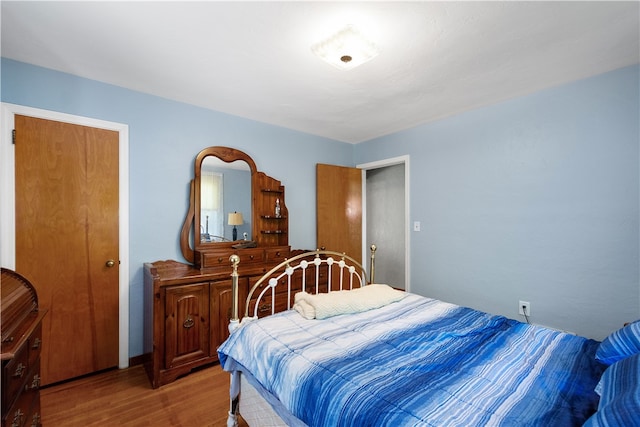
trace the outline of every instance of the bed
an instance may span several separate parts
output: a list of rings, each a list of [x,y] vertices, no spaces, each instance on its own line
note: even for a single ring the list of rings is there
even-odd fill
[[[335,252],[315,251],[296,256],[266,273],[253,287],[243,305],[245,317],[239,322],[236,308],[230,327],[231,335],[217,350],[223,368],[231,373],[230,408],[228,426],[236,426],[238,412],[251,426],[640,426],[640,322],[635,322],[615,332],[601,343],[596,341],[394,289],[384,284],[371,284],[362,266],[350,257]],[[286,299],[286,310],[259,318],[259,299],[270,299],[274,308],[277,296]],[[369,270],[374,271],[374,251]],[[241,266],[234,260],[234,271]]]

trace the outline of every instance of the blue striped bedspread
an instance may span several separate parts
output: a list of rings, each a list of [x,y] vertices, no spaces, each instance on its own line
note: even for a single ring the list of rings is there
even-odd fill
[[[244,324],[219,349],[220,360],[225,370],[246,369],[296,417],[309,426],[545,426],[579,426],[597,409],[598,397],[594,390],[604,368],[594,358],[598,342],[427,298],[410,294],[402,300],[368,312],[338,316],[323,320],[306,320],[293,310]]]

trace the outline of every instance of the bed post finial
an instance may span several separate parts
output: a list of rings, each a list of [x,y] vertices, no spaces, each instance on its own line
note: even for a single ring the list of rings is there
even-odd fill
[[[239,324],[238,311],[238,266],[240,259],[238,255],[232,254],[229,259],[232,265],[232,290],[231,313],[231,317],[229,325],[229,332],[233,333]]]
[[[374,282],[375,274],[375,253],[377,249],[377,246],[373,243],[370,247],[371,252],[370,259],[370,283],[376,283]]]

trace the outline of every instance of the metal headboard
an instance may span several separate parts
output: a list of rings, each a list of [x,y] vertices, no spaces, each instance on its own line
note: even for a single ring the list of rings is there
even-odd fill
[[[350,256],[340,252],[320,250],[305,252],[285,260],[267,272],[253,285],[248,294],[245,304],[244,316],[249,317],[251,298],[262,288],[256,299],[252,317],[257,317],[261,299],[270,291],[271,295],[271,315],[275,312],[276,306],[275,302],[276,294],[275,288],[279,285],[283,284],[280,280],[284,278],[287,288],[287,309],[291,309],[292,276],[298,270],[302,270],[300,290],[307,289],[307,269],[315,269],[315,292],[319,292],[319,278],[321,266],[326,266],[328,287],[327,291],[349,289],[364,286],[374,281],[376,245],[371,245],[370,266],[370,279],[367,279],[367,273],[364,267],[356,260]],[[232,265],[232,310],[229,328],[230,332],[234,331],[239,324],[238,277],[238,268],[240,260],[237,255],[233,255],[229,258]],[[336,270],[338,289],[332,289],[333,278],[332,274]]]

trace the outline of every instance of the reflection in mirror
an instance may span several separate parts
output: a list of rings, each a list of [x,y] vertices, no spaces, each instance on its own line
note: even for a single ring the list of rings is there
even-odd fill
[[[238,239],[251,240],[251,171],[249,166],[245,161],[239,160],[227,163],[213,156],[208,156],[202,161],[200,188],[200,243],[226,242]],[[234,239],[234,229],[235,227],[237,235]]]

